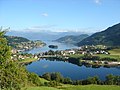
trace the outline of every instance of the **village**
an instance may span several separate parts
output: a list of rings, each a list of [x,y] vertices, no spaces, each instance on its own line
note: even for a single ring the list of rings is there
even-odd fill
[[[34,40],[36,41],[31,41],[18,43],[12,43],[15,45],[13,49],[12,48],[12,53],[25,52],[23,51],[31,50],[31,49],[45,46],[46,44],[38,40]]]
[[[57,51],[50,50],[46,52],[43,52],[35,54],[21,53],[21,51],[16,49],[13,49],[12,51],[12,55],[11,59],[15,61],[20,60],[18,61],[23,61],[30,60],[27,62],[31,61],[38,60],[41,58],[55,58],[63,60],[68,60],[72,58],[73,60],[75,57],[75,61],[76,59],[83,63],[87,64],[98,65],[108,65],[113,66],[120,65],[120,58],[111,58],[109,57],[110,55],[109,51],[108,51],[106,46],[105,46],[101,48],[93,45],[91,46],[84,46],[76,48],[63,50],[55,50]],[[28,47],[30,46],[24,45],[22,46],[27,47]],[[103,56],[105,57],[100,57]]]

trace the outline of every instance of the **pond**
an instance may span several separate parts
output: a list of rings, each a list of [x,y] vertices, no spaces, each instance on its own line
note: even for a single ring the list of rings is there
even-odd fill
[[[109,74],[118,75],[120,75],[120,67],[113,67],[109,68],[103,67],[95,68],[89,67],[83,66],[85,65],[80,66],[67,62],[54,60],[54,61],[44,59],[40,59],[40,60],[33,62],[32,63],[27,65],[26,67],[28,71],[33,72],[39,75],[41,75],[48,72],[60,72],[64,77],[68,77],[72,79],[73,80],[78,80],[85,79],[91,76],[97,76],[95,75],[100,76],[98,77],[102,80],[105,80],[105,76]]]

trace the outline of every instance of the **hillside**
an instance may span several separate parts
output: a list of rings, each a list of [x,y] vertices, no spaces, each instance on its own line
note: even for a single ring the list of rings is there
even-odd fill
[[[87,45],[101,45],[99,44],[110,46],[120,46],[120,23],[115,25],[111,27],[110,27],[103,31],[99,32],[98,32],[94,34],[89,37],[86,38],[77,44],[78,46]]]
[[[8,45],[13,46],[11,47],[16,47],[16,44],[24,42],[28,42],[31,41],[26,38],[15,36],[9,36],[5,35],[4,37],[7,39],[8,43]]]
[[[5,35],[4,37],[7,39],[8,43],[8,45],[12,47],[13,48],[19,49],[23,49],[27,50],[31,49],[35,47],[41,47],[45,45],[45,43],[39,40],[36,40],[32,41],[28,39],[23,37],[13,36],[9,36]]]
[[[3,36],[7,39],[8,43],[16,42],[17,43],[26,42],[31,41],[26,38],[14,36]]]
[[[68,35],[60,38],[54,41],[56,41],[62,43],[64,43],[75,44],[81,41],[87,37],[89,36],[86,34],[82,34],[80,35],[76,35],[78,36],[72,35]]]

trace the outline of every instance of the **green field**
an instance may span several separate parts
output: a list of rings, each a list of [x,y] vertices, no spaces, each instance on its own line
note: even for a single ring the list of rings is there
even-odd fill
[[[19,63],[27,63],[32,62],[38,60],[35,58],[25,58],[27,59],[19,60]]]
[[[109,54],[111,55],[102,54],[98,54],[94,56],[99,56],[101,58],[113,58],[119,60],[120,58],[120,56],[119,55],[115,55]]]
[[[97,54],[93,56],[99,56],[101,58],[113,58],[118,60],[119,62],[120,60],[120,49],[114,49],[109,51],[110,54]],[[80,57],[85,55],[82,54],[77,54],[73,55],[69,55],[69,57],[76,58],[80,58]]]
[[[111,55],[119,55],[120,57],[120,49],[114,49],[109,51]]]
[[[80,57],[85,55],[82,54],[72,54],[74,55],[69,55],[69,57],[74,58],[80,58]]]
[[[120,90],[120,87],[118,86],[112,86],[98,85],[86,85],[82,86],[78,86],[68,87],[64,89],[66,90]]]
[[[120,86],[104,85],[80,85],[76,86],[72,85],[65,85],[64,87],[64,85],[60,87],[47,87],[43,86],[39,87],[31,87],[25,89],[27,90],[120,90]],[[24,89],[23,88],[23,90],[24,90]]]
[[[63,89],[59,89],[52,87],[48,87],[42,86],[40,87],[32,87],[21,89],[24,90],[61,90]]]

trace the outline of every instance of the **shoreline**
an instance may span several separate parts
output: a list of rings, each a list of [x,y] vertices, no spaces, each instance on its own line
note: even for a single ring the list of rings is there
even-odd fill
[[[26,58],[28,59],[20,60],[17,62],[20,64],[28,64],[38,60],[40,59],[36,58],[38,59],[34,58]]]

